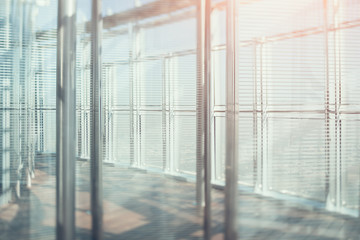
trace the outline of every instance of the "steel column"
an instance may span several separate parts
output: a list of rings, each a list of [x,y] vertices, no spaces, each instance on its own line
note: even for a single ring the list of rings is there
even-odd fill
[[[210,133],[211,123],[211,86],[211,31],[210,27],[211,9],[211,0],[199,0],[197,7],[197,172],[196,197],[198,208],[201,211],[204,204],[204,239],[211,239],[211,137]]]
[[[57,156],[56,160],[57,164],[56,181],[56,217],[57,239],[62,240],[75,239],[75,158],[76,116],[75,107],[76,103],[75,98],[76,93],[75,91],[76,41],[76,15],[75,11],[76,7],[76,0],[62,0],[58,2],[58,25],[57,48],[57,98],[56,119],[57,131],[56,144]]]
[[[212,100],[211,93],[211,23],[211,0],[203,0],[204,10],[205,10],[204,23],[205,32],[204,45],[204,91],[205,89],[204,98],[205,102],[204,107],[204,125],[205,129],[204,132],[205,136],[204,147],[204,162],[205,198],[204,221],[204,227],[205,239],[211,239],[211,188],[212,190],[211,181],[211,128],[211,115],[210,117],[211,109],[211,104]]]
[[[203,98],[204,92],[203,90],[204,86],[203,51],[202,47],[204,44],[204,23],[203,19],[204,13],[203,4],[204,0],[198,0],[197,9],[197,73],[196,96],[196,202],[199,214],[202,213],[204,202],[204,163],[204,115],[203,111],[204,109]]]
[[[204,209],[204,239],[211,239],[211,139],[210,130],[211,126],[210,122],[211,118],[211,74],[211,34],[210,24],[211,12],[211,0],[198,0],[197,9],[197,90],[196,117],[197,121],[196,126],[196,143],[196,156],[197,160],[196,167],[196,200],[199,213],[201,213]]]
[[[92,133],[91,146],[91,202],[92,224],[92,239],[97,240],[103,239],[103,196],[102,175],[103,153],[102,149],[103,145],[103,112],[102,89],[101,58],[102,51],[101,47],[102,29],[102,0],[92,0],[92,18],[91,31],[92,35],[91,37],[92,41],[91,68],[91,86],[92,90],[91,107],[91,129]]]
[[[236,27],[238,19],[237,18],[237,7],[236,0],[227,0],[227,19],[226,24],[227,31],[226,52],[227,60],[226,64],[227,68],[226,87],[226,167],[225,206],[225,240],[233,240],[237,239],[237,205],[238,183],[238,127],[239,109],[238,86],[237,55],[237,50],[236,43],[237,45]]]

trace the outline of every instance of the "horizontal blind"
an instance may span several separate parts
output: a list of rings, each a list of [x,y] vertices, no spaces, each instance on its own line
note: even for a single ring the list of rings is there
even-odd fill
[[[339,209],[359,209],[359,181],[360,177],[359,170],[359,159],[358,155],[359,149],[359,119],[360,113],[359,96],[360,90],[358,65],[360,60],[359,49],[358,51],[360,37],[359,18],[358,12],[360,8],[360,3],[357,1],[338,1],[333,10],[333,23],[332,27],[337,30],[332,32],[330,40],[331,53],[330,60],[332,64],[331,69],[331,76],[336,85],[336,91],[335,96],[337,100],[336,111],[336,118],[335,133],[337,148],[337,161],[338,171],[337,200],[336,202]]]
[[[195,180],[196,162],[196,133],[197,59],[196,8],[195,1],[181,1],[177,2],[165,0],[157,1],[127,1],[119,3],[106,0],[103,4],[104,26],[102,38],[103,56],[102,72],[104,86],[102,94],[105,107],[104,161],[113,165],[116,170],[104,169],[104,193],[105,201],[120,203],[120,207],[138,214],[139,218],[145,221],[144,227],[137,226],[141,221],[133,224],[135,231],[139,227],[139,231],[152,239],[177,239],[179,234],[187,238],[195,231],[201,231],[201,219],[196,217],[196,224],[192,226],[185,225],[180,233],[176,226],[185,220],[181,217],[174,221],[170,208],[176,212],[184,210],[188,214],[196,214],[196,206],[190,202],[195,202],[195,187],[193,183],[185,185],[175,181],[170,176]],[[121,228],[120,236],[127,239],[135,239],[139,236]],[[124,226],[127,220],[120,215],[113,216],[119,226]],[[118,183],[113,182],[115,172],[123,176]],[[113,229],[105,227],[105,232],[112,233]],[[116,190],[130,185],[121,193]],[[117,207],[113,206],[108,211],[115,211]],[[185,202],[183,206],[178,202]],[[158,203],[161,207],[157,208]]]
[[[358,35],[356,9],[360,8],[357,1],[319,1],[315,0],[301,1],[274,1],[254,1],[239,5],[239,59],[240,147],[240,182],[254,183],[257,190],[270,195],[286,194],[326,203],[341,211],[347,208],[357,208],[358,186],[357,160],[351,149],[357,149],[356,130],[358,108],[357,99],[358,84],[355,67],[357,63],[356,44]]]
[[[9,239],[10,237],[20,239],[25,238],[50,239],[55,238],[55,225],[50,225],[45,228],[37,219],[38,212],[46,212],[46,218],[55,218],[55,200],[54,196],[55,178],[50,176],[55,168],[55,159],[47,158],[40,153],[55,153],[56,133],[55,115],[56,111],[56,51],[57,1],[53,0],[45,1],[31,1],[5,0],[1,2],[0,15],[0,135],[0,208],[4,207],[3,211],[10,206],[14,206],[18,209],[13,212],[14,216],[10,222],[2,221],[3,227],[0,238]],[[30,193],[30,187],[35,185],[39,188]],[[10,224],[16,228],[7,228]],[[41,194],[41,201],[38,200]]]

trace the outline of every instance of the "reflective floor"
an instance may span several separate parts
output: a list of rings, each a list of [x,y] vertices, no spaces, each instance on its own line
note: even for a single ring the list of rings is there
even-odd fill
[[[131,169],[111,166],[104,166],[104,223],[105,239],[203,239],[201,216],[197,214],[195,202],[195,187],[193,183],[163,175]],[[360,239],[360,225],[358,219],[296,204],[292,202],[278,200],[257,195],[241,192],[239,198],[239,230],[241,239]],[[21,199],[15,202],[0,208],[0,240],[23,239],[55,239],[55,157],[38,156],[36,167],[36,176],[29,191],[25,191]],[[89,163],[78,161],[77,168],[77,204],[76,208],[77,226],[77,239],[90,239],[90,223]],[[212,193],[213,199],[213,239],[223,239],[223,191],[214,189]]]

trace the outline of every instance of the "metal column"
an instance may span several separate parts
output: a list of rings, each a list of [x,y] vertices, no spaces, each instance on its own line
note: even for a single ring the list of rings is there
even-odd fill
[[[198,208],[200,211],[204,203],[204,239],[211,239],[211,137],[210,133],[211,123],[210,125],[211,117],[211,66],[211,30],[210,26],[211,10],[211,0],[199,0],[197,7],[197,71],[197,172],[196,197]]]
[[[58,23],[57,56],[57,102],[56,123],[57,127],[56,146],[57,156],[56,161],[57,165],[56,180],[56,209],[57,239],[62,240],[75,239],[75,155],[76,121],[75,107],[76,103],[75,98],[76,93],[75,88],[76,44],[76,16],[75,12],[76,6],[76,0],[60,0],[58,3]]]
[[[205,192],[204,227],[204,233],[205,239],[211,239],[211,137],[210,133],[211,123],[210,125],[211,117],[210,115],[211,111],[211,27],[210,23],[211,17],[211,0],[203,0],[204,10],[205,15],[204,18],[205,37],[204,40],[204,98],[205,102],[204,107],[204,128],[205,126],[204,134],[205,138],[204,145],[204,168]]]
[[[202,47],[204,44],[204,26],[203,15],[204,17],[203,4],[204,0],[198,0],[197,9],[197,73],[196,96],[196,202],[199,213],[202,213],[204,202],[203,198],[204,192],[204,172],[203,174],[204,166],[204,152],[204,129],[203,96],[204,95],[203,90],[204,86],[203,51]]]
[[[92,90],[91,107],[92,111],[91,122],[92,139],[91,140],[91,203],[92,225],[92,239],[97,240],[103,239],[103,196],[102,175],[103,153],[102,149],[103,145],[103,113],[102,88],[101,59],[102,49],[101,51],[102,25],[102,9],[101,11],[102,4],[102,0],[92,0],[92,11],[91,38],[92,42],[91,67],[91,86]]]
[[[238,86],[237,55],[237,49],[236,45],[237,41],[236,31],[237,15],[237,7],[236,0],[227,0],[227,39],[226,44],[227,48],[226,50],[227,60],[226,64],[227,68],[226,87],[226,167],[226,175],[225,198],[225,240],[233,240],[237,239],[237,209],[238,179],[238,127],[239,109]]]

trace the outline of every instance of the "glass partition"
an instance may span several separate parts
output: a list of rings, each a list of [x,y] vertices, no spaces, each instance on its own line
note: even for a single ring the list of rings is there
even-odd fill
[[[76,192],[75,219],[76,239],[90,239],[94,233],[95,208],[90,205],[94,202],[94,183],[100,183],[100,197],[103,208],[103,239],[211,239],[229,239],[226,223],[234,224],[238,239],[358,239],[360,170],[358,153],[359,105],[359,17],[360,2],[353,0],[212,0],[122,0],[78,0],[76,10],[76,51],[70,53],[76,55],[76,75],[76,140],[71,149],[75,149],[76,180],[73,184]],[[56,239],[57,214],[56,196],[56,177],[59,172],[56,163],[59,122],[57,98],[60,89],[57,85],[59,66],[57,55],[60,49],[57,40],[61,28],[57,23],[58,5],[66,0],[44,0],[40,1],[0,0],[0,239]],[[92,21],[92,3],[101,3],[102,30],[96,38]],[[94,180],[94,147],[100,147],[103,168],[101,180]],[[101,77],[95,77],[94,47],[100,47]],[[95,131],[96,102],[102,100],[101,126]],[[229,183],[229,155],[238,157],[231,172],[236,174],[237,180]],[[236,136],[232,139],[228,126],[233,123]],[[102,145],[93,145],[99,131],[103,133],[98,140]],[[228,22],[234,10],[235,22]],[[235,185],[236,194],[227,191]],[[236,79],[233,88],[229,88],[232,79]],[[93,84],[101,78],[101,86]],[[227,98],[235,92],[235,99]],[[232,3],[237,9],[228,9]],[[233,106],[237,113],[230,112]]]
[[[56,31],[57,1],[27,1],[5,0],[0,2],[0,102],[1,106],[0,113],[1,124],[0,143],[0,224],[1,228],[0,239],[55,239],[55,157],[55,120],[56,98],[55,90],[56,82]]]

